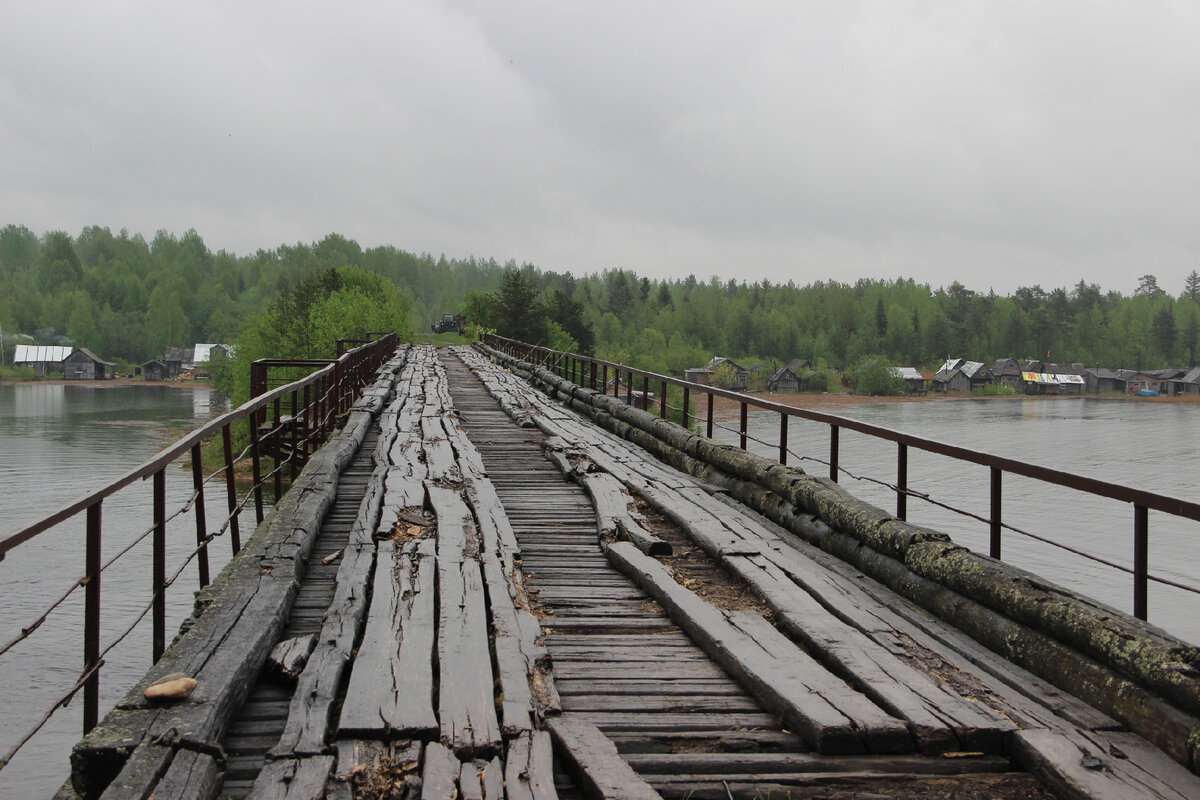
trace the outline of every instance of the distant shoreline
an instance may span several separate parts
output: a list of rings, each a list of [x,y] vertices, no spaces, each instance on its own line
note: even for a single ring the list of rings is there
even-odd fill
[[[1200,404],[1200,395],[1146,397],[1119,393],[1091,393],[1052,395],[976,395],[961,392],[933,393],[922,395],[884,396],[859,395],[847,393],[805,393],[759,392],[750,394],[751,397],[796,408],[827,412],[864,405],[906,403],[923,403],[972,400],[995,401],[1009,401],[1030,399],[1064,401],[1084,399],[1096,399],[1116,401],[1179,404]],[[728,419],[739,414],[741,405],[736,401],[721,397],[715,397],[714,411],[721,419]],[[705,412],[698,404],[692,407],[692,416],[702,416]]]

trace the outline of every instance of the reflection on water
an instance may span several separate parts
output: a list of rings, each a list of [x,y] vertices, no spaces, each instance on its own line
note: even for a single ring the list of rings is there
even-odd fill
[[[929,439],[1190,500],[1200,497],[1200,435],[1200,406],[1085,397],[955,400],[854,406],[839,414]],[[1131,505],[1005,474],[1003,481],[1003,519],[1007,524],[1124,566],[1132,564],[1133,509]],[[1126,573],[1010,531],[1004,531],[1003,559],[1127,612],[1132,611],[1132,577]],[[926,493],[934,500],[987,519],[990,515],[990,469],[909,448],[909,490]],[[893,513],[896,507],[895,492],[874,481],[892,484],[896,479],[897,446],[843,429],[840,434],[839,466],[852,474],[839,477],[841,485],[857,496]],[[1200,561],[1196,557],[1200,524],[1152,511],[1150,515],[1150,574],[1200,588]],[[1200,596],[1152,583],[1149,590],[1149,621],[1189,641],[1200,642]],[[912,497],[908,498],[908,521],[948,533],[957,543],[988,553],[989,525]],[[793,419],[789,425],[790,463],[818,475],[828,475],[829,427]],[[778,416],[764,413],[750,416],[750,435],[769,444],[751,443],[750,450],[770,458],[777,458]],[[737,433],[725,430],[716,437],[736,445]]]
[[[0,531],[11,532],[140,465],[203,418],[226,409],[207,387],[34,384],[0,385]],[[5,712],[0,718],[0,751],[7,751],[50,704],[74,683],[82,666],[82,592],[77,590],[64,607],[53,613],[32,637],[0,657],[0,685],[4,686]],[[16,548],[0,565],[0,642],[10,641],[60,594],[82,576],[84,566],[83,515]],[[0,775],[0,797],[49,797],[67,776],[69,747],[80,735],[82,697],[55,716]],[[145,540],[104,573],[101,586],[103,614],[102,648],[122,634],[150,599],[149,542]],[[104,538],[102,558],[108,559],[151,527],[150,481],[140,481],[104,501],[102,508]],[[101,675],[102,715],[150,665],[150,629],[143,623],[131,637],[108,654]],[[199,579],[193,563],[167,593],[169,638],[188,614]],[[168,525],[168,571],[172,571],[195,545],[195,519],[189,512]],[[183,505],[191,491],[190,471],[179,465],[166,471],[168,511]],[[213,575],[229,558],[227,538],[215,542],[209,555]],[[223,492],[212,492],[205,507],[210,526],[223,517]]]

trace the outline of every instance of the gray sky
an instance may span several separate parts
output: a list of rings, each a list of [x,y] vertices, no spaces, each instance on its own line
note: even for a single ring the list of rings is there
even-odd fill
[[[339,232],[366,246],[389,244],[411,251],[514,259],[577,274],[622,266],[648,276],[813,282],[900,277],[1007,293],[1019,285],[1070,286],[1082,278],[1130,294],[1147,271],[1174,295],[1200,258],[1200,5],[1194,2],[1047,2],[938,0],[934,2],[519,2],[44,2],[6,2],[0,12],[0,222],[72,233],[91,223],[144,234],[196,228],[210,247],[244,254]]]

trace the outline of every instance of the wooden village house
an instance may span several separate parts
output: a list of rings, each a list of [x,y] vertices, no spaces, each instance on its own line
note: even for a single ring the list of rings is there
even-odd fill
[[[1060,364],[1030,359],[1022,364],[1020,391],[1027,395],[1044,394],[1082,394],[1088,386],[1087,372],[1082,364]]]
[[[1196,367],[1187,372],[1184,376],[1170,381],[1171,387],[1171,392],[1173,396],[1189,396],[1200,395],[1200,367]]]
[[[70,380],[100,380],[111,379],[115,377],[114,363],[105,361],[96,356],[85,348],[80,347],[74,350],[63,362],[63,378]]]
[[[960,358],[947,360],[932,379],[934,389],[940,391],[955,391],[968,392],[988,385],[991,381],[991,372],[983,362],[973,362]]]
[[[162,360],[166,367],[166,378],[174,377],[185,371],[192,369],[194,365],[193,356],[194,348],[168,346],[165,350]]]
[[[993,381],[1018,392],[1022,391],[1021,364],[1015,359],[1011,358],[997,359],[992,368]]]
[[[810,368],[810,363],[807,359],[796,358],[774,372],[768,380],[767,389],[772,392],[799,392],[807,388],[806,381]]]
[[[153,359],[141,365],[141,370],[146,381],[158,381],[166,379],[168,375],[166,363],[160,359]]]
[[[744,391],[748,388],[750,375],[749,371],[732,360],[716,355],[706,367],[712,373],[714,378],[721,372],[725,372],[731,369],[732,373],[729,385],[724,387],[734,391]]]
[[[926,380],[922,374],[914,367],[903,366],[901,367],[894,367],[892,371],[894,375],[904,380],[909,394],[922,394],[926,393]]]

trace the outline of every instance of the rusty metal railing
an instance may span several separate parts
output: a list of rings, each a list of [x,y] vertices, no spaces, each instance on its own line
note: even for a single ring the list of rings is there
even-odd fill
[[[152,660],[157,661],[166,647],[166,592],[192,560],[196,560],[200,588],[209,584],[208,545],[227,530],[233,554],[241,548],[238,515],[253,492],[257,522],[264,520],[263,484],[273,477],[276,500],[281,493],[281,472],[288,467],[296,474],[306,458],[329,437],[338,416],[348,411],[356,394],[396,349],[396,335],[392,332],[330,360],[262,360],[252,366],[252,399],[194,430],[136,468],[54,512],[0,537],[0,560],[17,547],[83,514],[87,522],[83,575],[8,642],[0,644],[0,655],[35,634],[46,618],[80,587],[84,589],[83,668],[77,681],[47,711],[37,724],[0,759],[0,768],[62,707],[83,690],[83,733],[97,725],[99,709],[99,677],[104,658],[149,613],[152,618]],[[131,626],[102,650],[100,641],[102,575],[107,568],[148,536],[152,540],[151,597]],[[104,542],[102,511],[104,500],[125,487],[151,478],[152,525],[104,563],[101,556]],[[166,534],[168,521],[194,510],[196,545],[173,574],[167,575]],[[165,469],[189,456],[194,487],[185,505],[167,515]],[[215,531],[210,531],[205,515],[204,492],[209,482],[223,478],[228,514]],[[233,465],[248,455],[251,459],[255,485],[245,496],[239,497]],[[287,366],[315,370],[301,378],[268,390],[270,368]],[[206,476],[203,461],[204,444],[220,436],[222,465]],[[235,425],[247,424],[250,444],[235,457],[233,444]],[[262,473],[264,451],[275,441],[275,466],[266,477]],[[289,445],[287,458],[281,458],[280,441]],[[281,413],[285,403],[290,407],[290,420]]]
[[[720,397],[739,404],[739,447],[748,449],[748,410],[752,408],[779,415],[778,462],[788,464],[788,419],[800,418],[829,426],[828,477],[835,482],[844,471],[839,464],[840,431],[846,429],[897,445],[896,483],[887,485],[896,495],[896,518],[906,520],[909,496],[932,502],[927,495],[909,490],[908,451],[913,448],[987,468],[990,481],[990,510],[987,518],[937,503],[943,507],[989,524],[989,556],[1001,559],[1004,530],[1014,531],[1133,575],[1133,615],[1140,619],[1148,619],[1148,583],[1153,582],[1198,594],[1200,589],[1149,574],[1149,510],[1200,522],[1200,504],[1172,497],[911,435],[832,414],[788,406],[743,393],[692,382],[620,364],[507,339],[493,334],[485,337],[484,344],[513,357],[540,366],[580,386],[606,392],[611,384],[614,397],[623,389],[628,403],[635,403],[635,384],[641,380],[640,396],[645,399],[653,388],[660,391],[659,413],[664,420],[668,416],[667,389],[674,386],[682,390],[681,420],[689,428],[693,419],[704,419],[706,435],[712,439],[714,428],[714,399]],[[1132,567],[1116,564],[1006,524],[1003,519],[1003,481],[1005,473],[1133,505]],[[700,414],[692,414],[693,395],[705,395],[704,408]]]

